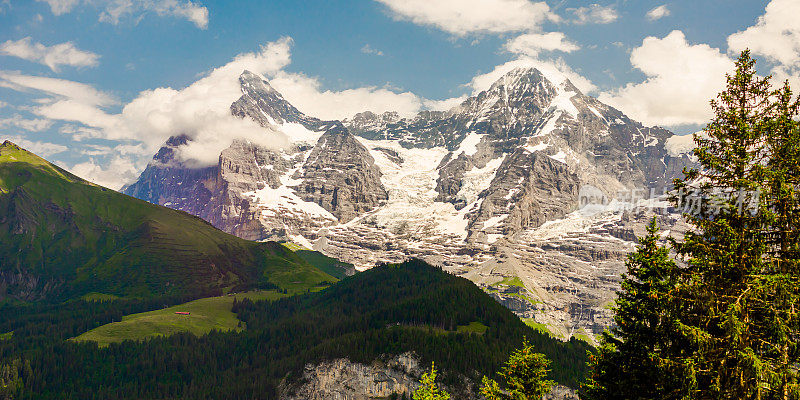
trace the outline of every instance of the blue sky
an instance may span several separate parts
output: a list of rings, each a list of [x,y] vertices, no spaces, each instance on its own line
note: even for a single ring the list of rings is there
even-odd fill
[[[325,118],[343,118],[363,109],[382,111],[395,108],[407,115],[424,108],[443,108],[476,91],[515,62],[552,65],[583,83],[579,87],[649,125],[663,125],[682,135],[699,129],[709,116],[704,104],[721,88],[721,78],[740,49],[750,46],[759,60],[762,72],[796,80],[800,66],[800,23],[785,15],[800,15],[797,0],[624,1],[601,2],[506,0],[213,1],[161,0],[0,0],[0,139],[10,138],[89,179],[114,187],[135,178],[171,129],[192,130],[198,127],[171,115],[205,112],[197,106],[203,95],[216,96],[220,103],[206,106],[223,108],[234,72],[214,71],[227,65],[233,70],[242,66],[257,69],[303,111]],[[208,125],[230,130],[224,122],[212,121]],[[252,56],[246,60],[233,61],[239,55]],[[152,110],[163,111],[155,122]]]

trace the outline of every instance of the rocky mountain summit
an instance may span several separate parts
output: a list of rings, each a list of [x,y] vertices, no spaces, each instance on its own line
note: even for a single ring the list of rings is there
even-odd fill
[[[338,121],[322,121],[301,113],[264,80],[247,70],[239,78],[243,96],[231,105],[232,114],[241,118],[251,118],[267,129],[276,130],[288,136],[290,146],[279,151],[237,139],[220,154],[218,165],[198,168],[178,158],[179,147],[193,140],[185,135],[171,137],[148,165],[138,181],[122,189],[124,193],[155,203],[186,211],[205,219],[221,229],[250,240],[262,240],[268,238],[291,239],[309,227],[319,227],[346,221],[385,202],[387,193],[380,180],[380,172],[366,148]]]
[[[633,248],[636,232],[653,213],[631,208],[639,199],[634,196],[612,200],[634,189],[650,189],[660,195],[692,160],[672,147],[673,133],[657,127],[646,127],[582,92],[562,75],[524,67],[505,74],[489,88],[445,112],[424,111],[411,118],[402,118],[396,113],[362,113],[343,121],[323,121],[306,115],[287,102],[266,80],[246,71],[239,78],[243,96],[231,105],[232,114],[286,135],[289,145],[276,151],[237,139],[221,153],[217,165],[196,168],[176,156],[191,137],[175,135],[157,154],[137,182],[124,189],[126,194],[198,215],[224,231],[252,240],[289,240],[364,268],[383,262],[419,257],[476,281],[520,315],[564,338],[580,334],[590,339],[611,323],[607,306],[613,299],[626,254]],[[588,212],[581,202],[581,192],[589,186],[607,207]],[[669,230],[680,230],[680,218],[665,209],[658,212]],[[656,204],[652,198],[638,204]]]

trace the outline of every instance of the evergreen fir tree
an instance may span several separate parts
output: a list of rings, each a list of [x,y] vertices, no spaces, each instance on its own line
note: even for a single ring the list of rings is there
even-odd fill
[[[727,87],[712,104],[716,117],[696,140],[698,146],[694,151],[701,168],[690,171],[683,180],[675,182],[680,194],[676,200],[680,203],[691,192],[706,204],[696,212],[685,215],[694,228],[676,248],[689,262],[682,274],[677,297],[680,302],[679,328],[696,347],[692,355],[684,359],[694,398],[729,399],[753,399],[774,398],[777,394],[774,380],[784,380],[792,366],[786,342],[797,334],[787,322],[787,296],[791,297],[786,276],[776,275],[769,262],[770,236],[775,219],[766,210],[771,206],[759,196],[766,190],[766,198],[772,197],[769,182],[775,178],[769,167],[772,157],[768,140],[776,126],[774,93],[770,88],[769,78],[758,77],[748,51],[744,51],[737,61],[735,74],[727,76]]]
[[[420,381],[421,385],[418,389],[413,392],[412,399],[415,400],[449,400],[451,395],[437,386],[436,382],[437,372],[434,364],[432,362],[431,371],[423,374]]]
[[[768,78],[759,77],[747,50],[737,60],[735,73],[727,76],[727,88],[711,103],[716,117],[696,139],[699,168],[688,171],[684,179],[677,180],[674,200],[678,208],[691,203],[684,216],[693,227],[681,242],[673,244],[687,264],[679,268],[668,259],[666,250],[655,245],[655,226],[651,224],[649,234],[628,261],[629,276],[625,277],[615,311],[617,327],[603,337],[601,349],[591,362],[593,372],[582,393],[585,399],[633,398],[740,399],[800,399],[799,371],[800,361],[800,155],[800,126],[798,116],[800,105],[787,85],[773,92]]]
[[[776,92],[771,123],[766,140],[769,156],[765,177],[764,193],[762,197],[761,211],[764,217],[764,235],[768,244],[767,262],[764,271],[754,278],[754,294],[747,296],[754,310],[752,330],[757,330],[762,338],[758,353],[764,362],[762,383],[764,396],[768,398],[793,399],[800,398],[800,382],[798,368],[800,357],[800,291],[800,123],[797,119],[800,112],[800,100],[794,99],[787,82],[783,87]]]
[[[488,400],[537,400],[550,391],[555,382],[547,379],[548,369],[550,362],[542,353],[535,353],[533,348],[525,338],[520,349],[513,351],[499,375],[505,379],[505,389],[501,389],[497,382],[487,377],[483,377],[483,385],[480,390],[482,395]]]
[[[624,276],[615,306],[615,326],[611,332],[604,332],[598,352],[590,357],[591,374],[581,393],[582,399],[679,399],[685,395],[685,374],[678,356],[688,348],[678,333],[673,296],[677,283],[678,272],[676,264],[670,257],[668,248],[658,245],[658,227],[654,217],[647,229],[647,236],[640,238],[637,250],[629,255],[626,264],[628,273]]]

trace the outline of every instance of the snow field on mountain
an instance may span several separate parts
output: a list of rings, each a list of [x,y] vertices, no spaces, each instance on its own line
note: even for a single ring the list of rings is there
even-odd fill
[[[292,178],[299,168],[292,168],[280,176],[281,186],[274,189],[267,185],[262,189],[250,192],[243,193],[244,196],[256,202],[261,210],[262,215],[268,217],[279,217],[287,213],[298,214],[304,214],[314,219],[320,219],[336,221],[335,217],[321,206],[315,203],[305,201],[299,197],[291,187],[301,184],[302,180]],[[307,135],[312,132],[298,124],[288,123],[281,126],[292,125],[290,131]],[[304,155],[306,158],[311,151],[306,151]],[[264,167],[273,167],[271,164]],[[308,139],[308,135],[304,138]]]
[[[291,143],[300,144],[315,145],[319,139],[324,134],[324,130],[316,132],[310,130],[298,123],[287,122],[279,126],[280,131],[284,132],[288,137]]]
[[[570,114],[573,118],[577,118],[579,112],[571,100],[577,94],[572,91],[564,91],[560,85],[557,96],[551,101],[551,108],[555,108],[559,110],[562,110]]]
[[[301,213],[309,216],[333,220],[337,220],[334,216],[322,207],[315,203],[303,201],[300,197],[298,197],[294,190],[284,185],[274,189],[267,185],[262,189],[250,192],[243,193],[243,195],[252,199],[264,207],[262,214],[266,216],[279,216],[284,213],[288,212],[293,213]]]
[[[474,155],[477,151],[477,146],[485,135],[486,134],[478,134],[474,132],[470,132],[461,142],[458,149],[453,153],[456,157],[463,152],[466,156],[470,156]]]
[[[676,157],[686,153],[690,153],[695,147],[694,138],[694,134],[687,135],[675,135],[666,140],[665,145],[666,149],[670,155]]]
[[[474,168],[465,174],[464,183],[458,196],[466,200],[468,206],[456,211],[454,204],[434,201],[438,195],[435,189],[439,172],[437,168],[441,161],[448,153],[447,149],[439,147],[428,149],[406,149],[394,141],[359,139],[358,140],[368,148],[382,174],[381,180],[389,193],[388,203],[370,215],[378,225],[402,234],[403,230],[426,233],[432,239],[443,236],[456,236],[462,240],[466,238],[468,221],[466,214],[476,206],[479,192],[488,187],[503,159],[499,158],[491,161],[483,168]],[[376,148],[386,148],[396,151],[404,161],[399,165]],[[468,150],[479,142],[481,135],[473,135],[477,137],[469,140],[475,144],[465,146]]]
[[[473,168],[465,173],[461,188],[457,194],[457,198],[464,199],[468,205],[471,205],[477,202],[480,192],[489,187],[496,174],[497,170],[505,159],[505,154],[503,156],[490,161],[482,168]],[[469,206],[465,208],[471,208]]]
[[[556,124],[560,118],[563,114],[563,112],[559,110],[556,110],[552,117],[548,119],[543,128],[539,130],[539,132],[532,137],[539,137],[546,136],[553,132],[556,128]]]

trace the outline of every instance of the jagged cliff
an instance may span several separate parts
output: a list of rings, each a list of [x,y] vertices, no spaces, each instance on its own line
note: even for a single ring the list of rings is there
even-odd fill
[[[548,325],[554,334],[565,338],[579,333],[590,338],[611,323],[607,304],[612,300],[624,267],[624,255],[634,247],[634,228],[653,213],[635,211],[624,217],[622,208],[589,213],[579,211],[580,191],[589,185],[610,200],[621,191],[642,188],[661,193],[691,160],[668,146],[673,133],[657,127],[646,127],[580,91],[565,76],[522,67],[503,76],[489,88],[445,112],[424,111],[411,118],[402,118],[396,113],[362,113],[344,121],[323,121],[303,114],[260,77],[246,71],[239,77],[243,96],[231,105],[231,113],[287,135],[289,145],[276,151],[238,140],[222,152],[218,164],[197,169],[175,157],[181,146],[194,139],[184,136],[172,137],[158,153],[137,182],[125,189],[127,194],[198,215],[223,230],[251,240],[290,240],[362,267],[417,256],[491,288],[506,277],[518,277],[524,291],[513,295],[497,294],[509,305],[522,298],[526,303],[514,308],[519,314]],[[678,217],[662,209],[663,218],[673,232],[681,230]]]

